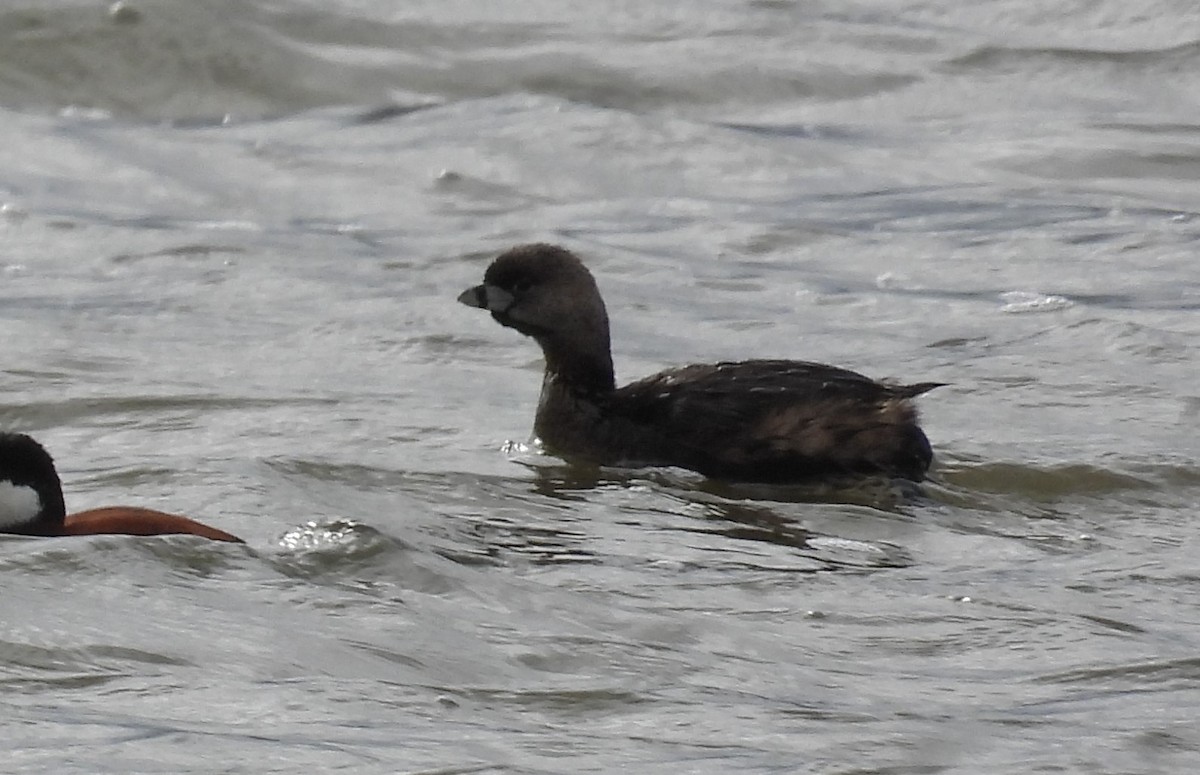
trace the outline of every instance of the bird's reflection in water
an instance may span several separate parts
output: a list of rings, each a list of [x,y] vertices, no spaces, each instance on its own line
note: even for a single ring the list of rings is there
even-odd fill
[[[786,486],[747,485],[714,481],[681,469],[624,469],[548,462],[545,458],[528,466],[534,471],[533,493],[562,501],[585,503],[600,491],[637,489],[646,493],[645,504],[638,509],[648,512],[667,512],[692,518],[684,525],[671,528],[706,536],[718,536],[734,541],[760,542],[788,549],[816,564],[804,570],[866,569],[910,566],[912,559],[907,550],[894,543],[814,532],[803,524],[805,513],[816,507],[880,513],[891,518],[902,516],[921,496],[919,487],[908,482],[884,480],[854,483],[847,487],[790,485]]]

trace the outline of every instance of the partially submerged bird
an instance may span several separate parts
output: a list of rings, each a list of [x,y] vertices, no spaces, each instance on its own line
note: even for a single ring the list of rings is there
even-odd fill
[[[570,250],[546,243],[514,247],[496,258],[485,272],[484,282],[461,293],[458,302],[489,311],[496,321],[537,340],[545,356],[545,374],[533,429],[548,450],[567,458],[596,464],[624,466],[667,465],[689,468],[710,477],[755,482],[789,483],[836,480],[847,476],[880,475],[921,481],[932,460],[932,447],[918,424],[912,398],[944,383],[890,384],[830,365],[792,360],[755,360],[686,366],[664,371],[619,388],[615,386],[607,311],[592,274]]]
[[[25,434],[0,432],[0,532],[33,536],[58,536],[112,534],[139,535],[191,534],[218,541],[242,543],[241,538],[186,517],[138,507],[117,506],[92,509],[67,515],[61,482],[50,455],[37,441]]]

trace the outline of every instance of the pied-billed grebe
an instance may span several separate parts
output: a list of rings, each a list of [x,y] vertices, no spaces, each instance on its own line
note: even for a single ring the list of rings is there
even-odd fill
[[[875,474],[921,481],[932,460],[931,446],[917,422],[917,412],[909,399],[943,383],[896,385],[876,381],[852,371],[818,363],[784,360],[756,360],[687,366],[664,371],[620,388],[615,387],[607,311],[592,275],[572,252],[552,244],[533,244],[514,247],[501,255],[487,268],[483,283],[460,294],[460,303],[490,311],[496,321],[534,338],[544,351],[545,372],[534,431],[550,451],[565,457],[602,465],[671,465],[692,469],[710,477],[758,482],[800,482]]]
[[[24,434],[0,432],[0,533],[6,533],[35,536],[58,536],[112,534],[139,535],[189,534],[219,541],[243,543],[238,537],[188,518],[144,508],[120,506],[94,509],[67,515],[60,479],[50,455],[37,441]]]

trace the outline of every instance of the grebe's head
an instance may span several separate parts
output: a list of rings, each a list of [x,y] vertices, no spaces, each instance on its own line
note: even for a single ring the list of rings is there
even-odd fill
[[[542,243],[513,247],[496,258],[486,270],[483,283],[468,289],[458,296],[458,301],[466,305],[487,310],[497,322],[534,338],[541,345],[549,371],[571,374],[589,387],[612,390],[612,370],[609,322],[604,302],[592,275],[579,258],[563,247]]]

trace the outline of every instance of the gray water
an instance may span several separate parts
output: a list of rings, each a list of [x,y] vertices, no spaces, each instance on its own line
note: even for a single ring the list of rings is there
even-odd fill
[[[190,514],[248,539],[245,547],[185,538],[0,539],[0,771],[72,773],[1069,773],[1194,773],[1200,766],[1200,439],[1196,360],[1200,318],[1200,9],[1186,1],[807,2],[710,0],[684,3],[187,0],[13,0],[0,9],[0,427],[33,433],[56,455],[71,508],[126,503]],[[677,470],[593,471],[571,468],[527,446],[542,364],[535,345],[453,300],[505,246],[535,240],[557,241],[584,255],[609,303],[619,380],[694,361],[772,356],[828,361],[879,377],[951,382],[920,400],[939,461],[923,492],[830,492],[717,484]]]

